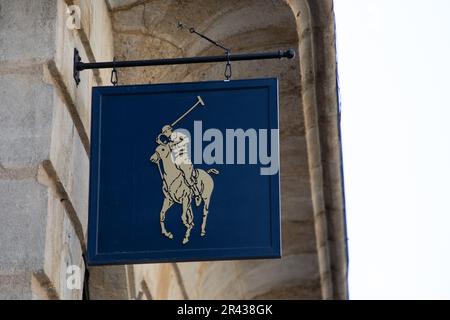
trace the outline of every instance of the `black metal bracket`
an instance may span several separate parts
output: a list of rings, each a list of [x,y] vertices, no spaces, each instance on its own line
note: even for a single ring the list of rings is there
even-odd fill
[[[241,54],[235,54],[215,56],[205,56],[197,57],[175,58],[145,60],[123,61],[103,62],[87,63],[83,63],[77,49],[75,47],[74,54],[73,76],[77,86],[80,82],[80,71],[90,69],[121,68],[155,66],[168,65],[190,64],[201,63],[211,63],[235,61],[262,60],[287,58],[291,59],[295,57],[295,51],[292,49],[284,50],[280,50],[276,52],[251,53]]]
[[[77,49],[75,47],[74,51],[73,64],[73,77],[75,81],[77,86],[80,82],[80,73],[78,67],[78,63],[81,63],[81,58]]]

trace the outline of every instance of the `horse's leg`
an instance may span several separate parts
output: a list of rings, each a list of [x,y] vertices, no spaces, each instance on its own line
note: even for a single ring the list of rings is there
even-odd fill
[[[188,240],[189,239],[192,228],[193,230],[194,224],[194,218],[193,213],[192,206],[189,206],[187,214],[188,221],[187,221],[189,225],[187,228],[185,236]]]
[[[188,223],[191,227],[192,229],[194,226],[194,219],[192,207],[193,206],[189,206],[187,214],[187,221]]]
[[[201,236],[205,236],[206,234],[206,225],[209,209],[210,198],[209,197],[207,198],[203,198],[204,202],[203,213],[203,219],[201,227]]]
[[[210,175],[206,172],[202,172],[200,179],[202,187],[202,196],[204,204],[203,211],[203,218],[201,228],[201,236],[205,236],[206,234],[206,227],[207,219],[209,211],[209,206],[214,187],[214,183],[213,180]]]
[[[160,219],[161,231],[163,235],[170,239],[173,239],[173,234],[170,232],[169,232],[166,230],[164,220],[165,222],[165,216],[168,209],[173,205],[173,201],[170,199],[166,197],[163,202],[162,208],[160,214]]]
[[[183,209],[181,210],[183,211],[182,216],[182,221],[186,228],[185,236],[182,243],[185,244],[189,241],[190,234],[191,230],[193,227],[193,217],[191,203],[191,196],[186,196],[183,198],[182,205]]]

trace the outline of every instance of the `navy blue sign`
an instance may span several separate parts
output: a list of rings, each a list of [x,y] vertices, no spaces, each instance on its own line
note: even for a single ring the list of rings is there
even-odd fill
[[[92,95],[91,146],[88,242],[88,264],[92,265],[261,258],[280,258],[280,217],[278,93],[278,79],[245,80],[107,87],[94,87]]]

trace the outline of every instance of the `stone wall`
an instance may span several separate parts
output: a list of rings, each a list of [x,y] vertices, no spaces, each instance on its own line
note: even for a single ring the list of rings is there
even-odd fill
[[[82,255],[86,247],[89,163],[90,93],[92,85],[100,85],[109,79],[109,74],[84,72],[80,86],[76,87],[72,75],[73,51],[76,46],[85,61],[110,60],[113,55],[111,24],[108,10],[104,1],[20,0],[0,0],[0,11],[0,122],[0,205],[0,217],[2,224],[0,235],[0,298],[17,299],[81,299],[82,291],[67,288],[67,266],[78,266],[83,277],[84,269]],[[66,27],[67,5],[78,4],[82,10],[82,29],[70,30]]]

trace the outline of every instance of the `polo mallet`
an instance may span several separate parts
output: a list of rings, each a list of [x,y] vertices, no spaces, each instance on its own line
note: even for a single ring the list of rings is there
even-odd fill
[[[197,96],[198,101],[188,110],[181,116],[170,125],[172,128],[185,117],[195,108],[200,104],[200,105],[205,106],[205,104],[203,100],[200,96]]]

